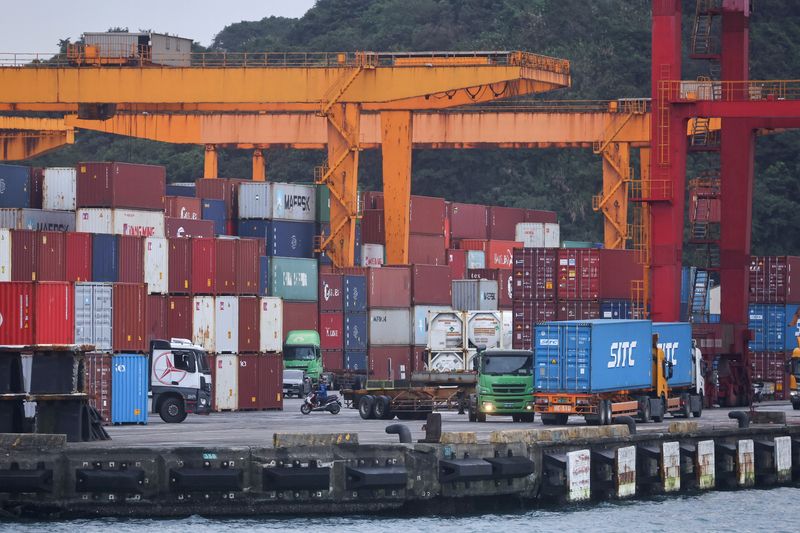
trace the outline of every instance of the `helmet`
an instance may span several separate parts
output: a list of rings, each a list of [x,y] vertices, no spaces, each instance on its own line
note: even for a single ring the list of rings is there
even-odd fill
[[[328,376],[323,374],[320,379],[320,382],[324,384],[328,384]]]

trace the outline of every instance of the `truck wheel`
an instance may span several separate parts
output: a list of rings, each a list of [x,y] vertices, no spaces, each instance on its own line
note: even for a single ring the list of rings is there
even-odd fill
[[[610,424],[609,414],[610,410],[610,403],[606,400],[601,400],[598,406],[598,411],[599,425],[603,426]]]
[[[486,413],[479,411],[476,414],[476,421],[480,423],[485,423],[486,421]]]
[[[657,423],[659,423],[663,422],[664,418],[664,413],[666,404],[665,403],[664,399],[663,398],[659,400],[661,404],[661,409],[659,414],[655,414],[652,416],[652,420]]]
[[[360,415],[362,419],[366,420],[374,418],[374,408],[375,398],[370,395],[366,395],[361,398],[358,408]]]
[[[697,410],[692,411],[692,415],[696,418],[700,418],[702,414],[704,403],[704,398],[702,394],[699,395],[695,396],[696,397],[698,402],[698,406]]]
[[[376,419],[381,419],[386,420],[392,418],[390,410],[391,401],[389,397],[385,396],[376,396],[374,404],[374,415]]]
[[[529,413],[525,413],[520,415],[521,419],[521,422],[526,423],[531,423],[535,422],[535,413],[531,412]]]
[[[171,397],[164,400],[161,404],[159,411],[160,418],[167,423],[180,423],[184,421],[187,415],[185,408],[182,401],[175,397]]]
[[[556,425],[557,421],[558,415],[548,414],[541,414],[541,420],[543,425]]]
[[[800,402],[792,402],[792,406],[794,410],[800,410]]]
[[[691,414],[691,396],[688,394],[682,394],[681,399],[682,407],[680,411],[680,415],[685,418],[690,418]]]
[[[556,419],[556,424],[559,425],[567,425],[569,419],[569,415],[567,414],[557,414],[559,415],[555,415]]]
[[[638,422],[643,423],[649,423],[651,416],[651,410],[649,398],[645,398],[640,400],[640,407],[638,415]]]

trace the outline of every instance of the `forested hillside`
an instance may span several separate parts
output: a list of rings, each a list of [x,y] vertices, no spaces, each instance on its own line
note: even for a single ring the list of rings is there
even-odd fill
[[[234,24],[220,30],[210,49],[215,51],[488,50],[525,50],[569,59],[572,63],[573,88],[541,96],[552,99],[602,99],[649,96],[650,0],[373,0],[320,0],[302,19],[267,18]],[[416,150],[414,155],[412,192],[463,201],[553,209],[559,213],[565,238],[602,240],[602,218],[591,211],[591,196],[600,188],[600,160],[588,150]],[[794,230],[800,215],[800,132],[788,132],[759,138],[756,171],[753,241],[755,253],[800,253],[800,235]],[[755,79],[800,79],[800,14],[800,5],[790,0],[758,2],[751,23],[751,77]],[[176,146],[82,132],[76,145],[42,157],[35,163],[50,165],[72,164],[79,160],[100,159],[166,164],[170,181],[187,181],[202,175],[202,150],[198,147]],[[314,166],[324,160],[323,152],[275,150],[267,152],[268,176],[273,180],[311,181]],[[220,157],[220,175],[246,178],[250,173],[250,161],[247,153],[226,150]],[[361,181],[364,188],[380,189],[380,154],[367,150],[362,157]],[[685,0],[684,42],[688,44],[695,1]],[[684,79],[703,73],[707,65],[685,59]],[[689,174],[707,167],[709,158],[690,156]]]

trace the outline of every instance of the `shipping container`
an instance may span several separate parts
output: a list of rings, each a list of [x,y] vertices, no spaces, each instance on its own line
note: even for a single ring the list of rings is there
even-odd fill
[[[217,354],[212,357],[212,383],[213,397],[212,402],[213,410],[218,412],[223,411],[233,411],[237,410],[239,405],[238,396],[238,382],[239,366],[238,355],[234,354]]]
[[[786,352],[753,352],[750,354],[752,373],[752,380],[755,382],[768,382],[783,383],[786,370],[786,365],[787,357]]]
[[[147,299],[147,328],[146,332],[147,340],[147,346],[149,347],[151,341],[158,339],[168,339],[167,332],[167,296],[160,294],[148,294]]]
[[[271,261],[270,290],[271,295],[280,297],[287,301],[305,301],[316,302],[318,293],[318,276],[316,260],[312,259],[273,257]]]
[[[74,213],[65,211],[49,211],[38,209],[32,209],[2,208],[0,211],[0,228],[41,231],[75,231],[76,227],[76,217]]]
[[[217,179],[199,179],[195,182],[196,188],[195,196],[204,200],[221,200],[225,206],[224,215],[224,219],[236,219],[238,210],[238,188],[244,180],[215,178]]]
[[[365,243],[361,246],[360,263],[361,267],[381,267],[385,262],[385,249],[383,244],[377,244]]]
[[[485,252],[477,250],[466,250],[466,266],[467,270],[476,269],[482,269],[486,268],[486,256]]]
[[[272,199],[272,218],[278,220],[287,220],[313,222],[316,216],[316,191],[314,185],[308,185],[284,183],[272,183],[270,194]]]
[[[316,198],[315,202],[316,212],[316,221],[322,223],[330,223],[330,191],[325,183],[316,186]]]
[[[781,351],[790,352],[794,349],[800,347],[798,343],[798,335],[800,335],[800,304],[756,304],[750,303],[749,308],[748,319],[748,327],[751,331],[752,336],[748,346],[751,351]]]
[[[210,351],[217,353],[237,353],[239,350],[238,346],[239,336],[239,298],[236,296],[217,296],[214,302],[215,310],[214,323],[215,329],[214,344]]]
[[[513,261],[513,251],[523,247],[523,243],[512,241],[486,240],[481,240],[463,239],[460,244],[461,249],[482,251],[485,255],[485,260],[486,268],[490,268],[511,269]],[[474,268],[469,265],[468,268]]]
[[[103,424],[111,424],[111,418],[112,386],[112,357],[110,353],[95,352],[85,353],[84,362],[84,383],[90,406],[96,410],[100,416]]]
[[[125,283],[136,283],[140,284],[145,282],[144,263],[144,238],[140,237],[124,235],[118,236],[118,262],[119,268],[117,281]]]
[[[513,348],[513,311],[508,310],[500,311],[502,323],[502,348],[509,349]]]
[[[70,282],[87,281],[92,280],[93,258],[93,235],[85,233],[65,233],[65,280]],[[2,237],[0,234],[0,248],[2,245]],[[0,251],[0,259],[3,254]]]
[[[473,269],[467,271],[466,279],[481,279],[494,280],[498,282],[498,308],[503,309],[511,309],[513,298],[513,284],[514,278],[512,270],[500,269]]]
[[[591,320],[592,321],[552,322],[537,324],[535,334],[535,372],[534,383],[536,392],[600,393],[626,390],[631,391],[652,388],[652,325],[649,321]]]
[[[4,228],[0,228],[0,281],[11,281],[12,259],[11,240],[11,230]]]
[[[319,308],[321,312],[341,312],[344,308],[344,297],[343,276],[340,274],[326,273],[328,274],[320,274],[319,278],[320,282],[319,293]]]
[[[385,245],[385,240],[384,214],[383,210],[369,209],[365,209],[362,214],[361,222],[362,230],[362,243],[367,244],[376,244]]]
[[[357,312],[362,312],[367,310],[367,284],[366,277],[362,275],[344,275],[343,279],[344,291],[344,309],[346,313]]]
[[[616,300],[600,300],[600,318],[607,319],[628,319],[632,318],[633,305],[631,300],[618,299]]]
[[[552,211],[535,210],[527,209],[525,211],[525,222],[557,223],[558,222],[556,213]]]
[[[259,294],[260,255],[258,241],[251,239],[240,239],[237,241],[236,254],[236,288],[239,294],[246,295],[255,295]]]
[[[0,284],[0,344],[7,345],[52,344],[72,344],[74,340],[74,294],[71,284],[62,282],[41,282],[33,283],[11,282]]]
[[[270,259],[269,256],[259,256],[258,289],[258,296],[269,296],[270,263]]]
[[[282,393],[283,381],[283,359],[281,354],[267,354],[259,357],[258,361],[259,375],[259,395],[263,402],[263,408],[273,410],[283,410],[283,397]]]
[[[411,376],[411,348],[408,346],[374,346],[370,345],[368,352],[368,362],[370,375],[370,379],[377,380],[408,380]]]
[[[448,249],[446,252],[447,263],[451,271],[451,275],[452,279],[465,279],[467,272],[467,251],[458,249]]]
[[[278,220],[270,221],[270,234],[267,244],[268,255],[284,257],[307,258],[314,258],[314,239],[316,232],[315,223]]]
[[[215,294],[217,291],[217,272],[216,274],[217,262],[216,254],[217,248],[215,239],[195,238],[191,240],[191,285],[192,291],[196,294]]]
[[[324,312],[319,314],[319,330],[321,345],[321,349],[326,350],[343,350],[344,346],[344,315],[340,312]],[[327,370],[330,367],[324,366]]]
[[[35,255],[37,263],[37,269],[36,276],[39,281],[67,281],[66,274],[66,233],[62,232],[38,232],[37,237],[37,242],[38,246]]]
[[[557,306],[555,300],[530,300],[526,301],[514,301],[512,309],[513,330],[512,347],[515,349],[533,349],[533,337],[536,324],[542,322],[555,321],[557,318]]]
[[[167,238],[182,238],[195,237],[210,238],[215,236],[215,230],[213,221],[203,220],[182,219],[165,217],[165,233]]]
[[[113,283],[76,283],[74,287],[75,317],[74,342],[79,345],[93,345],[97,351],[111,351],[113,347]]]
[[[412,321],[411,328],[411,344],[418,346],[428,346],[428,322],[430,313],[444,313],[453,312],[449,306],[431,305],[418,305],[411,308],[411,317]]]
[[[344,370],[343,351],[341,350],[323,350],[322,355],[323,367],[325,371],[340,370]]]
[[[172,183],[166,185],[166,195],[170,196],[193,197],[198,197],[195,193],[196,189],[195,183],[191,182],[185,182],[183,183]]]
[[[112,357],[112,380],[111,423],[116,424],[147,424],[148,408],[149,359],[146,355],[134,354],[117,354]]]
[[[555,299],[557,285],[557,263],[558,251],[539,248],[523,248],[514,251],[513,268],[513,300],[518,301]]]
[[[428,336],[427,347],[432,351],[441,351],[462,350],[465,346],[465,314],[459,311],[445,310],[440,312],[432,311],[428,316]]]
[[[452,305],[453,309],[466,311],[471,310],[496,310],[498,305],[498,282],[493,280],[452,280]]]
[[[447,209],[446,202],[443,198],[411,195],[410,199],[409,220],[409,232],[413,235],[436,235],[443,236],[445,231],[445,222],[447,214]],[[376,193],[374,196],[373,207],[365,207],[369,209],[384,210],[384,200],[383,193]]]
[[[753,256],[751,260],[749,274],[749,301],[755,303],[800,303],[800,257],[786,256]]]
[[[38,279],[37,274],[38,263],[37,258],[38,245],[37,232],[29,230],[12,230],[10,233],[11,281],[35,281]]]
[[[446,265],[446,246],[445,237],[440,235],[427,235],[411,234],[409,237],[408,260],[409,264]]]
[[[202,219],[213,222],[215,235],[226,235],[226,220],[227,222],[226,214],[227,208],[223,200],[203,199],[201,203],[201,211]]]
[[[192,272],[192,241],[189,239],[171,238],[168,241],[168,292],[178,294],[188,294],[192,292],[192,283],[193,279]]]
[[[271,183],[267,182],[244,182],[240,184],[238,192],[238,217],[241,219],[272,219]]]
[[[368,336],[370,345],[390,346],[401,345],[410,345],[414,342],[411,333],[412,322],[409,309],[383,309],[371,308],[369,312],[369,331]]]
[[[31,171],[30,167],[16,165],[0,164],[0,207],[9,208],[25,208],[30,207],[30,185]]]
[[[260,300],[255,296],[244,296],[239,298],[238,309],[238,351],[241,353],[258,353],[260,344],[259,334],[260,330],[259,324],[260,314]]]
[[[664,352],[665,360],[672,363],[672,376],[668,381],[670,387],[687,387],[693,384],[694,373],[692,337],[691,323],[672,323],[654,322],[652,326],[653,334],[658,334],[658,348]]]
[[[143,237],[152,236],[164,237],[164,217],[163,212],[123,209],[89,208],[82,208],[77,210],[75,222],[76,231],[83,232],[139,236]]]
[[[494,240],[505,240],[510,241],[515,239],[516,227],[518,223],[524,223],[525,219],[525,210],[520,208],[493,206],[487,207],[487,220],[488,224],[487,233],[487,238]]]
[[[277,297],[265,297],[260,298],[259,325],[259,352],[282,352],[283,342],[284,336],[283,331],[283,301]]]
[[[217,294],[232,295],[238,294],[237,279],[237,258],[238,238],[219,238],[214,240],[216,264],[215,269],[216,280],[214,285]]]
[[[558,298],[562,300],[579,300],[622,299],[630,297],[631,281],[642,279],[642,266],[637,263],[634,252],[629,250],[593,249],[558,249]]]
[[[590,300],[559,300],[557,303],[557,314],[556,319],[560,321],[573,320],[591,320],[601,318],[600,306],[599,302]]]
[[[68,167],[64,168],[44,168],[43,186],[42,189],[42,207],[46,210],[52,210],[75,211],[77,207],[76,204],[76,169]]]
[[[216,329],[214,321],[216,314],[214,296],[196,296],[193,298],[192,321],[192,342],[197,345],[201,346],[206,350],[213,353],[215,351],[216,337]]]
[[[466,334],[467,344],[469,349],[490,349],[503,347],[502,314],[498,311],[472,311],[467,313],[466,318]]]
[[[311,330],[318,331],[319,327],[317,307],[317,302],[283,301],[283,338],[285,339],[289,331],[297,330]]]
[[[525,248],[558,248],[560,245],[560,228],[558,223],[541,223],[531,222],[525,223],[517,224],[515,235],[515,240],[523,243]]]
[[[452,280],[450,268],[448,266],[420,265],[415,264],[411,266],[411,301],[412,305],[449,305],[452,300],[451,284]]]
[[[260,356],[256,354],[239,354],[238,359],[237,393],[239,410],[258,410],[263,409],[263,399],[260,398],[259,391],[259,376],[258,359]]]
[[[715,356],[724,353],[734,353],[734,330],[733,325],[729,324],[712,323],[696,323],[692,325],[692,338],[705,357]]]
[[[32,208],[41,209],[43,208],[43,198],[44,176],[44,168],[38,167],[31,168],[31,177],[29,190],[30,196],[30,205]]]
[[[480,205],[458,203],[454,202],[449,204],[449,212],[448,214],[451,238],[456,239],[488,239],[488,211],[486,206]]]
[[[344,347],[345,351],[362,351],[367,349],[368,343],[368,314],[365,312],[353,312],[344,314]]]
[[[368,269],[367,274],[368,307],[373,308],[408,308],[411,304],[411,275],[409,267],[384,267]]]
[[[427,349],[423,346],[411,346],[411,372],[422,372],[427,370]]]
[[[193,335],[192,321],[193,317],[193,301],[191,296],[169,295],[167,299],[167,338],[178,338],[191,340]]]
[[[77,164],[76,204],[78,208],[89,207],[141,209],[163,211],[166,179],[165,167],[161,166],[133,164],[126,163],[86,162]]]
[[[165,216],[171,218],[187,220],[198,220],[202,219],[202,201],[198,198],[179,196],[165,196]]]
[[[144,284],[131,284],[115,283],[113,290],[113,312],[112,347],[115,352],[147,352],[149,348],[146,337],[147,313],[147,305],[146,288]]]
[[[149,294],[165,294],[169,292],[169,267],[170,245],[168,239],[161,237],[148,237],[144,239],[144,281],[147,285]]]
[[[367,351],[355,351],[344,351],[344,367],[346,370],[357,371],[364,371],[368,370]]]

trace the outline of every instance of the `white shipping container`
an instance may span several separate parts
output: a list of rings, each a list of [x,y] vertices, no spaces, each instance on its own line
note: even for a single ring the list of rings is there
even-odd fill
[[[428,349],[432,351],[449,351],[462,349],[464,346],[464,317],[463,313],[453,311],[449,312],[433,312],[428,314]]]
[[[57,167],[44,168],[42,207],[46,210],[55,210],[76,211],[76,169],[68,167],[61,168]]]
[[[482,269],[486,268],[485,252],[476,250],[468,250],[466,254],[467,269]]]
[[[495,280],[452,280],[452,308],[463,311],[478,310],[497,310],[498,304],[498,282]]]
[[[428,322],[430,313],[443,313],[452,312],[451,308],[447,306],[425,305],[419,305],[412,308],[411,316],[413,321],[411,325],[411,332],[412,344],[419,346],[427,346],[428,342]]]
[[[163,237],[149,237],[145,239],[144,248],[144,280],[147,285],[147,290],[149,294],[165,294],[169,292],[168,259],[169,248],[167,239]]]
[[[82,208],[77,211],[76,222],[76,232],[101,233],[125,235],[164,237],[164,213],[159,211],[151,211],[124,209],[92,208]]]
[[[557,223],[545,223],[544,226],[545,233],[544,240],[544,248],[559,248],[560,244],[560,225]]]
[[[260,334],[260,352],[282,352],[283,332],[283,302],[281,298],[277,297],[263,297],[260,301],[260,316],[259,320]]]
[[[201,346],[206,350],[210,352],[215,352],[215,333],[216,331],[214,322],[215,316],[214,296],[194,296],[193,301],[192,328],[192,340],[194,344]]]
[[[238,353],[239,321],[239,301],[237,296],[217,296],[215,299],[215,353]]]
[[[217,411],[229,410],[233,411],[238,409],[238,383],[239,357],[235,354],[221,354],[213,356],[213,362],[214,366],[213,371],[212,385],[214,390],[213,409]]]
[[[502,319],[502,348],[507,349],[512,349],[513,333],[513,311],[500,311]]]
[[[316,191],[314,185],[305,185],[282,183],[272,183],[271,189],[272,207],[272,218],[282,220],[309,221],[313,222],[316,218]]]
[[[75,344],[94,345],[97,351],[110,351],[112,347],[113,317],[113,283],[103,283],[76,283],[74,287],[75,323]]]
[[[428,370],[436,372],[450,372],[467,370],[465,359],[465,355],[463,351],[442,351],[438,352],[431,352],[428,364]]]
[[[525,248],[542,248],[545,244],[545,227],[544,223],[531,222],[527,223],[517,223],[515,230],[515,241],[522,242]]]
[[[380,244],[363,243],[361,246],[361,267],[379,267],[383,265],[385,257],[384,246]]]
[[[58,231],[67,232],[75,230],[75,213],[68,211],[55,211],[39,209],[17,208],[2,208],[0,211],[0,228],[17,229],[23,229],[41,231]]]
[[[270,193],[271,183],[267,182],[244,182],[240,184],[238,192],[238,214],[240,219],[268,219],[272,218],[272,205]]]
[[[412,343],[411,330],[410,311],[407,307],[406,309],[371,309],[369,312],[369,331],[368,336],[369,344],[377,346],[404,345],[408,346]]]
[[[471,311],[467,313],[467,334],[468,348],[475,349],[482,347],[486,349],[502,348],[502,318],[499,312],[485,311]]]
[[[11,281],[11,262],[12,258],[11,249],[11,239],[10,230],[4,228],[0,230],[0,281]]]

